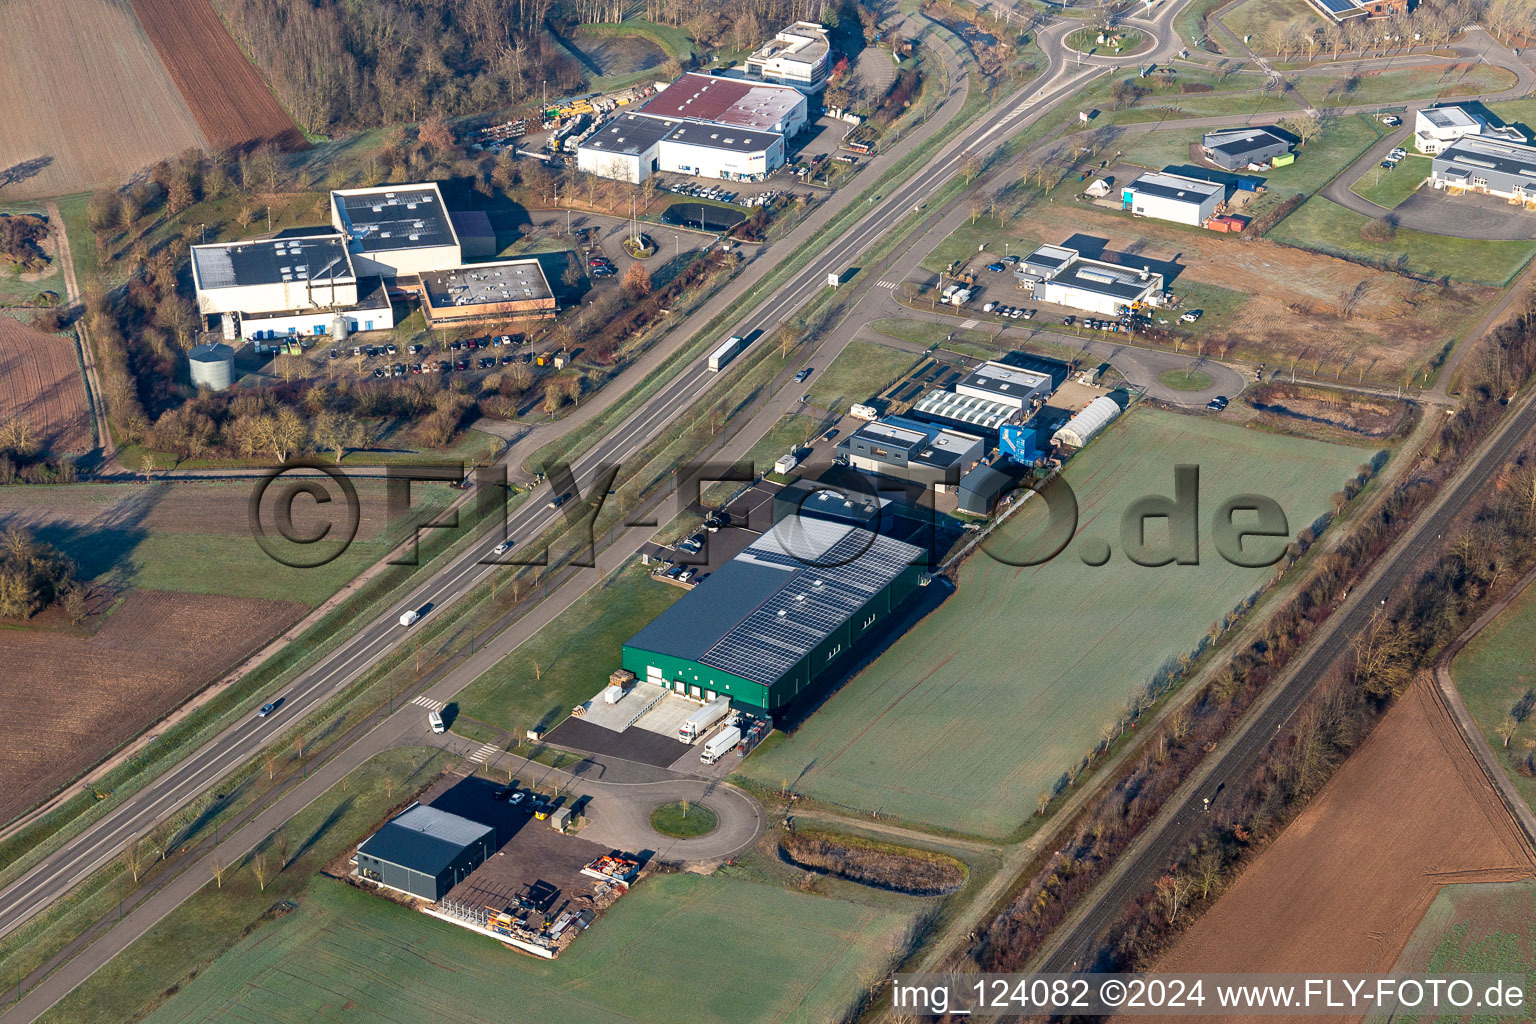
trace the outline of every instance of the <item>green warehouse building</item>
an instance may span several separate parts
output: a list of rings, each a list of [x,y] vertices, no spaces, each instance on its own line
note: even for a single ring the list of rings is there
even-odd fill
[[[622,647],[622,665],[638,678],[704,701],[727,695],[736,706],[772,713],[788,705],[820,684],[830,669],[922,585],[927,552],[920,546],[855,523],[800,516],[785,518],[641,630]]]

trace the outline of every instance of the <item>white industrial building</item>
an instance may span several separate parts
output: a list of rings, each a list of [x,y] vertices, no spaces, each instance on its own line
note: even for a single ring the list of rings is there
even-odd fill
[[[1226,185],[1163,172],[1142,175],[1124,187],[1122,193],[1124,207],[1135,214],[1200,227],[1219,210],[1226,197]]]
[[[1527,141],[1523,134],[1511,126],[1492,126],[1478,114],[1460,105],[1449,105],[1419,109],[1415,114],[1414,145],[1420,152],[1431,155],[1439,154],[1458,140],[1468,137],[1487,137],[1522,144]]]
[[[1468,136],[1459,139],[1433,158],[1430,182],[1434,188],[1458,192],[1474,192],[1492,195],[1528,206],[1536,205],[1536,148],[1497,137]]]
[[[795,22],[749,56],[746,63],[748,73],[762,79],[792,85],[807,91],[817,91],[824,87],[830,72],[831,49],[826,28],[817,22]]]
[[[340,190],[331,192],[332,224],[346,240],[355,266],[360,273],[396,278],[452,268],[463,264],[461,247],[437,183],[429,183]]]
[[[636,113],[622,113],[609,121],[580,144],[577,150],[577,166],[579,170],[612,179],[640,184],[652,173],[660,169],[659,144],[680,122],[671,119],[655,118]]]
[[[1048,398],[1053,390],[1050,375],[991,360],[978,366],[956,384],[954,389],[957,394],[985,400],[1022,411]]]
[[[803,92],[787,86],[689,73],[655,96],[640,110],[616,116],[577,146],[577,165],[582,171],[639,184],[652,172],[665,171],[726,180],[760,181],[787,161],[787,138],[802,129],[807,122],[808,102]]]
[[[1015,269],[1018,287],[1030,291],[1037,300],[1104,315],[1115,315],[1130,307],[1140,304],[1155,306],[1162,304],[1164,288],[1163,276],[1146,268],[1137,270],[1101,261],[1083,258],[1077,249],[1047,245],[1039,248],[1024,259]]]
[[[297,336],[344,334],[354,330],[382,330],[394,327],[393,311],[378,276],[358,276],[344,240],[334,233],[195,246],[191,247],[191,267],[199,311],[206,317],[224,316],[228,334],[258,340]]]

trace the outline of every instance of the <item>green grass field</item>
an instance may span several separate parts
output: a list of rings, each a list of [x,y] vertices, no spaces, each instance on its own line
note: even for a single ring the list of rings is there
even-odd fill
[[[289,567],[271,559],[252,536],[246,504],[257,483],[104,484],[91,486],[7,488],[0,496],[0,526],[23,525],[73,558],[83,578],[116,586],[320,604],[408,535],[409,523],[431,519],[457,496],[448,486],[417,484],[412,487],[412,519],[388,525],[383,481],[362,479],[356,482],[362,519],[357,539],[335,560],[314,568]],[[310,522],[302,518],[307,497],[294,502],[296,527],[306,529]],[[292,557],[309,557],[308,548],[286,548]]]
[[[845,413],[850,404],[865,402],[886,388],[917,362],[917,356],[881,344],[854,340],[849,343],[829,367],[817,372],[808,391],[812,405],[839,413]]]
[[[1474,883],[1445,885],[1436,896],[1394,964],[1392,973],[1410,977],[1486,973],[1524,976],[1536,960],[1536,880],[1506,883]],[[1436,1019],[1433,1015],[1416,1016],[1399,1006],[1386,1006],[1365,1016],[1366,1024],[1405,1024]],[[1530,1019],[1526,1012],[1507,1017],[1491,1016],[1470,1018],[1476,1020]],[[1438,1018],[1447,1021],[1461,1021],[1469,1018],[1458,1015]]]
[[[1301,19],[1309,30],[1322,28],[1323,22],[1316,10],[1307,0],[1246,0],[1220,17],[1225,26],[1241,40],[1246,36],[1253,36],[1248,45],[1256,51],[1263,51],[1266,31],[1271,25]]]
[[[1452,675],[1465,704],[1496,754],[1502,759],[1507,773],[1529,804],[1536,809],[1536,779],[1527,778],[1515,769],[1515,762],[1536,750],[1536,714],[1519,723],[1507,746],[1495,731],[1528,691],[1536,689],[1536,661],[1531,653],[1536,650],[1536,589],[1528,589],[1462,650],[1451,667]]]
[[[1377,166],[1367,169],[1350,187],[1354,193],[1389,210],[1394,209],[1416,191],[1428,175],[1430,166],[1427,158],[1410,153],[1395,169],[1390,170]]]
[[[983,216],[964,223],[934,247],[923,259],[921,265],[934,274],[945,272],[952,262],[973,258],[979,269],[986,266],[993,260],[1006,255],[1026,255],[1042,244],[1039,237],[1018,233],[1016,221],[1010,228],[1004,228],[996,217]],[[1012,282],[1005,279],[1007,275],[995,275],[983,270],[979,278],[980,284],[997,286],[1000,279],[1006,287],[1012,288]],[[985,254],[979,251],[978,246],[986,246]]]
[[[152,1024],[221,1024],[257,1020],[272,1024],[315,1024],[326,1021],[461,1022],[516,1021],[520,1024],[598,1024],[666,1020],[705,1024],[819,1024],[840,1019],[866,983],[887,965],[908,924],[904,913],[737,880],[680,874],[646,878],[602,917],[559,959],[550,963],[505,948],[491,940],[335,882],[315,880],[290,914],[257,930],[146,1019]]]
[[[1284,507],[1293,536],[1327,509],[1329,497],[1366,456],[1361,450],[1252,432],[1203,417],[1138,409],[1071,461],[1065,475],[1080,505],[1078,540],[1046,565],[1017,569],[977,552],[959,570],[959,590],[827,701],[797,732],[744,762],[743,773],[772,790],[783,783],[814,798],[988,837],[1007,835],[1033,814],[1037,793],[1051,788],[1168,660],[1194,649],[1212,624],[1256,590],[1270,570],[1235,568],[1217,555],[1210,539],[1210,516],[1226,497],[1251,491],[1271,496]],[[1115,549],[1122,512],[1137,496],[1172,494],[1174,463],[1197,462],[1202,470],[1200,566],[1145,568],[1129,563],[1121,550],[1104,567],[1088,568],[1080,556],[1089,539],[1108,540]],[[1043,519],[1042,502],[1032,502],[987,543],[989,550],[1004,555],[1020,546]]]
[[[1283,243],[1377,265],[1394,265],[1401,258],[1410,271],[1430,277],[1445,277],[1471,283],[1503,286],[1520,272],[1536,252],[1536,242],[1528,240],[1490,241],[1464,239],[1399,229],[1394,241],[1381,243],[1363,241],[1358,232],[1368,219],[1316,195],[1269,232],[1267,237]]]
[[[1490,65],[1479,65],[1446,74],[1443,68],[1409,68],[1372,73],[1359,76],[1298,75],[1297,90],[1307,101],[1318,107],[1342,107],[1394,103],[1411,100],[1467,96],[1500,91],[1511,87],[1515,81],[1512,73]]]
[[[635,561],[584,594],[570,609],[469,686],[460,696],[459,705],[462,714],[513,731],[520,737],[530,727],[549,728],[565,717],[569,708],[596,695],[606,684],[608,675],[618,668],[621,644],[684,594],[682,589],[650,579],[648,570]]]

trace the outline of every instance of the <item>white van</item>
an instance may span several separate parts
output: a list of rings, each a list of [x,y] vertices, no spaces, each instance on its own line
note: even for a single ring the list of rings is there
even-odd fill
[[[419,620],[421,614],[416,610],[410,610],[401,615],[399,620],[399,624],[404,627],[409,627]]]
[[[441,734],[445,732],[445,725],[440,713],[436,710],[429,713],[428,719],[431,730],[434,734]]]

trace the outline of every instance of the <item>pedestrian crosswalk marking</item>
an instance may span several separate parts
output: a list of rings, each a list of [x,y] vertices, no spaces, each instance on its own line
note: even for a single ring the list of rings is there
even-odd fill
[[[431,711],[440,711],[446,707],[446,702],[430,698],[423,695],[413,698],[409,703],[426,708]]]
[[[894,290],[897,286],[895,282],[887,281],[879,281],[876,286],[882,288],[889,290]]]
[[[968,319],[962,322],[961,327],[963,329],[970,329],[978,326],[979,321],[974,319]]]
[[[496,754],[500,752],[500,748],[494,744],[486,743],[473,754],[469,756],[472,762],[483,764]]]

